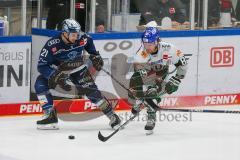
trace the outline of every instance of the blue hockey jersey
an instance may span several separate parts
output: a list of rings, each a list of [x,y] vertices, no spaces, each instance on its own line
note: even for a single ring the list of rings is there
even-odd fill
[[[48,79],[53,75],[56,70],[53,66],[53,65],[58,66],[63,63],[73,61],[77,59],[81,59],[83,54],[84,49],[85,50],[90,54],[98,54],[92,39],[89,35],[86,34],[82,35],[80,39],[74,44],[66,44],[62,39],[60,34],[59,36],[49,39],[45,45],[42,49],[39,57],[38,64],[37,68],[41,75]]]

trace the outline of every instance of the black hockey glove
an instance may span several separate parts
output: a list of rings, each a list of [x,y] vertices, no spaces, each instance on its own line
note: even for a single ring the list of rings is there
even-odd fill
[[[172,76],[166,84],[165,87],[165,89],[168,94],[172,94],[174,92],[178,90],[179,85],[181,82],[182,81],[174,76]]]
[[[94,68],[98,71],[100,71],[102,67],[104,64],[102,57],[99,55],[90,55],[89,58],[92,62]]]
[[[141,110],[140,106],[137,106],[136,104],[132,107],[131,112],[134,116],[135,115],[139,114],[139,113]]]
[[[49,87],[51,88],[55,88],[58,83],[59,85],[62,89],[63,89],[67,91],[70,91],[71,90],[71,86],[66,83],[67,78],[68,80],[68,75],[62,72],[58,71],[56,71],[56,73],[50,77],[49,82]]]
[[[138,113],[141,111],[141,107],[143,102],[140,100],[136,100],[135,104],[132,106],[131,113],[134,115],[140,114]]]

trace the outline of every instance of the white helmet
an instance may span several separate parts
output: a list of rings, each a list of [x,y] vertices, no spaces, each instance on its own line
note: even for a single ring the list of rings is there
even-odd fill
[[[76,20],[72,19],[65,19],[62,23],[62,32],[67,32],[68,34],[71,33],[80,33],[81,31],[81,27],[80,25]]]

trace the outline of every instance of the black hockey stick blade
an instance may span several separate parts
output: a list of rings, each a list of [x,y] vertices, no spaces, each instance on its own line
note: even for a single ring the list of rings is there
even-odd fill
[[[106,137],[103,136],[99,130],[98,136],[98,139],[102,141],[103,142],[107,141],[109,139],[115,134],[119,131],[120,128],[119,128],[116,130],[108,136]]]
[[[117,130],[113,130],[115,131],[113,132],[109,135],[105,137],[105,136],[102,135],[100,131],[99,131],[98,135],[98,139],[102,141],[103,142],[107,141],[109,139],[119,131],[119,130],[124,128],[124,126],[125,126],[136,117],[137,117],[137,114],[135,115],[130,118],[116,129]]]

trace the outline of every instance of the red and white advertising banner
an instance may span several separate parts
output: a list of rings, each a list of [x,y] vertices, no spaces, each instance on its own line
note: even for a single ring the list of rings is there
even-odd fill
[[[200,107],[202,108],[207,107],[211,107],[220,106],[227,110],[229,108],[235,105],[240,105],[240,94],[221,94],[217,95],[211,95],[189,96],[180,96],[164,97],[160,103],[159,102],[159,107],[166,108],[185,108]],[[87,112],[91,112],[98,111],[97,107],[88,100],[78,99],[74,99],[72,100],[60,100],[54,101],[54,104],[57,109],[59,113],[72,113]],[[27,115],[38,114],[42,112],[41,105],[37,102],[31,102],[27,103],[7,104],[0,104],[0,116],[13,115]],[[129,110],[131,106],[127,102],[127,100],[123,99],[110,99],[110,103],[114,105],[116,110]]]

